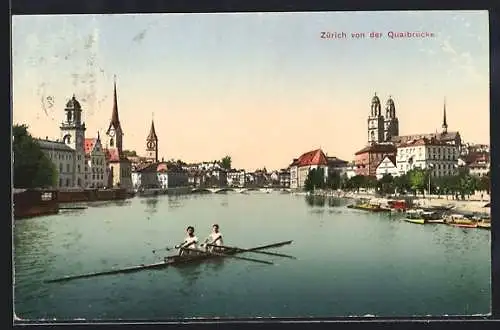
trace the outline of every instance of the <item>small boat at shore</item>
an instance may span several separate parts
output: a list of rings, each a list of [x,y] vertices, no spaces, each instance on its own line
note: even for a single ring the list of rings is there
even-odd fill
[[[486,229],[490,230],[491,228],[491,222],[489,221],[481,221],[477,222],[477,228]]]
[[[471,219],[462,214],[452,214],[445,218],[445,223],[451,226],[463,228],[477,228],[477,221],[473,219]]]
[[[413,223],[422,224],[441,224],[446,223],[442,216],[439,212],[431,211],[427,211],[423,209],[413,209],[406,211],[405,221]]]

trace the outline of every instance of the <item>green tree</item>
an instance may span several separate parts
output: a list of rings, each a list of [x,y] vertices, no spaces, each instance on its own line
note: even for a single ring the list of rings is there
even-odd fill
[[[390,194],[394,193],[395,188],[394,181],[394,177],[390,174],[385,174],[378,182],[378,187],[381,193],[384,194]]]
[[[366,186],[366,177],[361,175],[356,175],[352,177],[351,178],[349,184],[351,188],[352,189],[357,191],[358,193],[359,191],[359,189]]]
[[[411,187],[409,182],[409,178],[407,174],[403,174],[403,175],[398,176],[393,179],[393,184],[396,192],[402,194],[400,193],[405,193],[410,190],[411,190]]]
[[[13,167],[14,177],[14,188],[44,188],[57,185],[58,178],[57,171],[54,165],[51,161],[41,149],[39,143],[28,133],[28,126],[24,125],[14,125],[13,130],[13,143],[14,163]]]
[[[317,169],[311,169],[308,173],[308,175],[304,183],[304,189],[307,191],[312,191],[315,189],[321,189],[325,187],[324,169],[323,168],[319,168]]]
[[[137,157],[137,154],[135,150],[123,150],[123,155],[126,157]]]
[[[490,192],[490,181],[489,174],[479,178],[478,183],[478,190],[485,191],[489,194]]]
[[[409,182],[411,189],[414,193],[416,196],[418,192],[422,192],[422,195],[426,196],[425,195],[425,191],[427,179],[427,174],[425,170],[418,168],[411,170],[408,172],[408,176]]]
[[[231,156],[227,155],[221,159],[221,164],[222,168],[229,170],[230,170],[232,165],[232,161]]]
[[[328,176],[326,185],[328,188],[336,190],[337,189],[341,188],[342,180],[340,173],[337,171],[332,171]]]

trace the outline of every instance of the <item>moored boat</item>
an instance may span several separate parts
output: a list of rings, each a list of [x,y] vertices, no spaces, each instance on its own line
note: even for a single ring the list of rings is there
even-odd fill
[[[486,229],[491,229],[491,221],[489,220],[484,219],[477,222],[477,228]]]
[[[425,220],[422,214],[423,212],[423,210],[419,209],[413,209],[405,212],[405,216],[404,220],[411,223],[420,224],[425,224]]]
[[[474,220],[469,218],[462,214],[451,214],[445,218],[445,223],[451,226],[465,228],[477,228],[477,221]]]

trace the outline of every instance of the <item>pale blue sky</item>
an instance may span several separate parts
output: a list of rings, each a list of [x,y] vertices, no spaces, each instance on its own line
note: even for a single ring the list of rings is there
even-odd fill
[[[444,96],[447,100],[450,130],[459,130],[467,141],[489,143],[489,73],[488,12],[455,12],[389,12],[214,14],[28,16],[13,18],[14,121],[28,122],[36,135],[58,135],[57,123],[61,121],[65,100],[74,93],[83,100],[89,134],[106,128],[111,112],[112,75],[117,73],[120,114],[125,133],[125,148],[142,151],[153,111],[160,140],[160,155],[194,161],[219,158],[229,153],[238,167],[284,167],[297,155],[319,146],[327,152],[350,160],[354,152],[367,142],[366,120],[372,95],[376,91],[384,103],[390,94],[395,99],[401,134],[436,131],[440,126]],[[370,32],[376,30],[385,34],[381,40],[325,40],[320,38],[320,31]],[[435,33],[436,38],[396,40],[386,39],[387,31],[426,31]],[[55,100],[54,108],[42,110],[41,95],[51,95]],[[469,126],[471,116],[475,116],[475,126]]]

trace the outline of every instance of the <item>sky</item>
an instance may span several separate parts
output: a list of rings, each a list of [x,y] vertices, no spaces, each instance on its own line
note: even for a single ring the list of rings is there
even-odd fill
[[[310,150],[321,148],[329,155],[351,161],[355,152],[368,144],[367,122],[372,96],[377,93],[383,106],[390,95],[394,99],[401,135],[434,132],[441,129],[443,106],[446,99],[448,131],[459,131],[466,142],[489,144],[489,39],[487,11],[422,11],[418,12],[343,12],[99,15],[14,16],[12,24],[13,124],[27,124],[32,135],[39,137],[60,138],[59,126],[63,119],[65,103],[74,94],[82,105],[87,137],[103,136],[111,118],[114,74],[116,78],[120,119],[124,134],[124,147],[145,155],[146,140],[153,117],[159,141],[159,156],[192,162],[215,160],[230,154],[235,168],[255,169],[259,168],[276,169],[287,167],[293,159]],[[388,31],[432,32],[434,37],[390,39]],[[348,39],[321,39],[321,32],[346,32]],[[349,36],[354,32],[366,32],[366,39],[354,39]],[[375,39],[369,37],[370,32],[381,32],[383,37]]]

